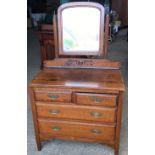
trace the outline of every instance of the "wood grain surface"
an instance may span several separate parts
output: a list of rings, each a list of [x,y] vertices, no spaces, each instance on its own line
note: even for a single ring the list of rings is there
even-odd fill
[[[37,108],[37,113],[38,117],[55,118],[61,118],[72,119],[83,120],[87,120],[99,122],[106,122],[111,123],[115,122],[116,118],[115,116],[116,114],[116,108],[106,108],[94,106],[85,106],[69,104],[70,105],[62,104],[47,104],[39,102],[36,102]],[[51,111],[59,111],[56,113]]]

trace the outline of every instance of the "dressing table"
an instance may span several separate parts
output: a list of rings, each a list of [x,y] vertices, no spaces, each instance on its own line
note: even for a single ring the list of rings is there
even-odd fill
[[[41,150],[41,142],[46,140],[59,139],[102,143],[111,146],[115,151],[115,155],[119,155],[119,147],[121,123],[122,105],[123,93],[125,89],[120,70],[120,63],[106,59],[105,58],[105,47],[104,14],[104,10],[103,6],[97,3],[87,2],[75,2],[73,3],[68,3],[61,5],[58,9],[57,19],[55,18],[55,40],[58,48],[56,52],[56,58],[53,60],[48,60],[44,61],[43,70],[38,73],[29,84],[29,89],[31,100],[33,119],[37,146],[38,150]],[[68,58],[63,58],[60,56],[71,56]],[[79,58],[82,56],[86,56],[86,58]]]

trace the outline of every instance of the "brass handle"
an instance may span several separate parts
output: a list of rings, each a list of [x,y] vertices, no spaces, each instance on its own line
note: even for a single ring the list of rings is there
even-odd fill
[[[52,126],[51,129],[55,131],[57,131],[61,130],[61,127],[59,126]]]
[[[102,116],[102,114],[98,112],[91,112],[90,115],[96,118],[98,118]]]
[[[52,95],[50,94],[47,96],[53,100],[55,100],[60,96],[56,95]]]
[[[60,110],[56,109],[51,109],[48,111],[52,114],[56,114],[60,113]]]
[[[95,129],[91,129],[91,131],[90,129],[91,133],[96,134],[101,134],[103,132],[101,130]]]
[[[99,103],[103,102],[103,99],[101,98],[95,97],[91,97],[91,100],[95,103]]]

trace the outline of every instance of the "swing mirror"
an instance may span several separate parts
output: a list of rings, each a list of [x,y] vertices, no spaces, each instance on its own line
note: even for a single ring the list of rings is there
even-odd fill
[[[103,49],[103,43],[104,13],[104,9],[101,5],[97,3],[83,2],[75,2],[73,3],[67,3],[60,6],[58,10],[58,27],[59,47],[59,54],[62,55],[99,55],[102,53]]]

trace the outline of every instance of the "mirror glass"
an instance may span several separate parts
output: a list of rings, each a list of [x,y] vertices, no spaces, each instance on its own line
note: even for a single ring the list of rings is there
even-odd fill
[[[99,51],[100,27],[100,10],[96,8],[90,7],[82,7],[78,6],[80,7],[75,7],[64,9],[62,12],[62,25],[63,49],[64,52],[95,52]]]

